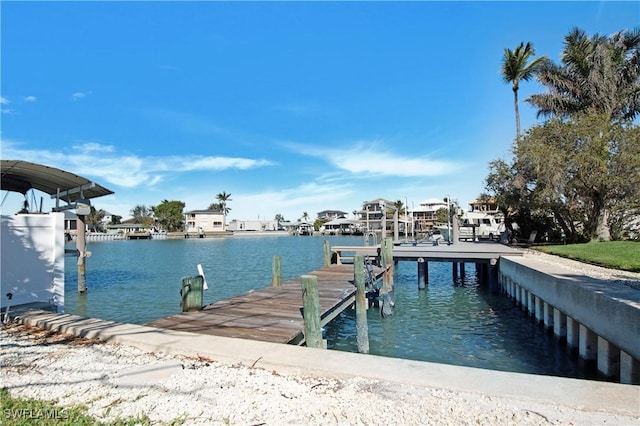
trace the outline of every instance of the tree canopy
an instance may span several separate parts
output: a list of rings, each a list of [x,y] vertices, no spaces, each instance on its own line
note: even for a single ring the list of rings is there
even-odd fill
[[[185,203],[181,201],[173,201],[163,200],[160,204],[151,208],[158,223],[161,227],[170,232],[176,231],[182,229],[183,223],[183,212],[185,205]]]
[[[640,198],[640,130],[633,120],[640,111],[640,31],[620,32],[610,37],[595,35],[590,38],[582,30],[574,29],[566,36],[561,65],[547,60],[535,76],[548,91],[530,97],[528,101],[538,108],[538,115],[547,120],[530,128],[522,138],[514,143],[512,163],[501,160],[491,162],[485,186],[496,198],[507,219],[532,227],[549,226],[551,218],[570,240],[593,239],[609,240],[611,225],[617,235],[629,210],[637,212]]]
[[[130,212],[135,222],[148,226],[152,225],[154,221],[152,215],[152,210],[144,205],[136,205]]]

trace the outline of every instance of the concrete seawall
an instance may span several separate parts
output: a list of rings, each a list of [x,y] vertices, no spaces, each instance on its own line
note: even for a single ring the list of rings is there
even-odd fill
[[[622,383],[633,384],[640,384],[640,291],[616,281],[601,280],[570,272],[559,267],[533,259],[521,257],[501,257],[499,264],[499,281],[501,290],[516,300],[526,310],[547,328],[552,328],[555,335],[561,340],[565,340],[570,347],[577,349],[581,357],[586,360],[596,362],[600,372],[611,378],[618,378]]]

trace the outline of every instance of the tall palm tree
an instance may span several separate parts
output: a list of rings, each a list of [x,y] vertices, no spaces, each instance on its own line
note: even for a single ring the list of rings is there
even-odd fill
[[[640,112],[640,28],[630,31],[621,31],[609,37],[596,34],[590,38],[582,29],[574,28],[566,35],[560,65],[550,63],[537,74],[538,81],[549,89],[546,93],[532,95],[527,101],[538,108],[538,116],[554,116],[565,118],[580,112],[592,112],[604,114],[612,121],[632,121]]]
[[[547,64],[548,58],[544,56],[535,59],[530,62],[528,61],[536,54],[532,44],[529,41],[526,45],[521,42],[513,51],[507,48],[504,49],[501,71],[504,82],[511,84],[514,95],[514,104],[516,124],[516,139],[519,140],[521,131],[520,126],[520,119],[518,101],[518,95],[519,85],[521,81],[528,81],[541,69]]]
[[[226,227],[226,217],[228,213],[229,213],[231,209],[227,206],[227,201],[232,201],[230,192],[228,195],[224,190],[223,192],[216,195],[216,199],[219,201],[218,206],[220,210],[223,214],[223,229],[227,228]]]
[[[306,222],[309,218],[309,214],[305,211],[304,213],[303,211],[302,219]]]

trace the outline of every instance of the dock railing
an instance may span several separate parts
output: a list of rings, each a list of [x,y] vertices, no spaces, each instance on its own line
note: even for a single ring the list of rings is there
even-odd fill
[[[353,264],[354,262],[355,256],[359,255],[371,257],[379,257],[379,246],[331,246],[332,259],[332,263],[340,265],[345,264]]]

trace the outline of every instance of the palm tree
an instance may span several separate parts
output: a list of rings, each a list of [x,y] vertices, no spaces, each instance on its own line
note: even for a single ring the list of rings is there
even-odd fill
[[[303,212],[302,219],[306,222],[309,218],[309,216],[307,212]]]
[[[90,206],[90,214],[86,216],[86,223],[88,224],[91,231],[103,231],[103,224],[102,222],[106,213],[103,209],[97,210],[94,206]]]
[[[640,112],[640,28],[632,31],[621,31],[609,37],[596,34],[590,38],[582,29],[574,28],[566,36],[560,65],[550,63],[537,74],[538,81],[549,89],[546,93],[531,96],[527,101],[538,108],[538,116],[547,116],[556,117],[561,120],[572,119],[578,124],[582,115],[590,117],[605,117],[603,124],[597,124],[599,120],[589,118],[590,123],[601,126],[598,133],[602,137],[607,138],[612,124],[632,123]],[[610,239],[608,220],[611,206],[607,204],[606,194],[610,189],[603,185],[589,189],[593,206],[593,215],[596,225],[592,238],[606,240]],[[600,141],[604,143],[596,155],[601,164],[607,164],[609,153],[616,150],[616,140],[609,139]]]
[[[397,210],[399,215],[400,215],[404,214],[405,210],[405,208],[404,204],[402,200],[398,200],[393,203],[394,206]]]
[[[520,81],[529,81],[539,70],[543,68],[548,61],[547,57],[543,56],[530,62],[528,61],[535,55],[535,51],[531,43],[525,44],[521,42],[513,51],[505,47],[501,70],[502,76],[505,83],[511,83],[514,96],[514,104],[516,124],[516,139],[519,140],[521,131],[520,128],[520,119],[518,101],[518,93]]]
[[[227,193],[223,191],[223,192],[216,195],[216,198],[219,202],[218,206],[220,211],[223,213],[223,229],[225,229],[226,225],[226,215],[230,212],[231,208],[227,207],[227,203],[228,201],[232,201],[231,196],[231,194],[227,194]]]
[[[605,114],[612,121],[632,121],[640,112],[640,29],[619,32],[609,37],[596,34],[590,38],[582,29],[574,28],[566,36],[560,65],[549,63],[537,75],[538,81],[549,89],[546,93],[533,95],[527,101],[538,108],[538,116],[554,116],[565,118],[580,112],[592,112]]]

